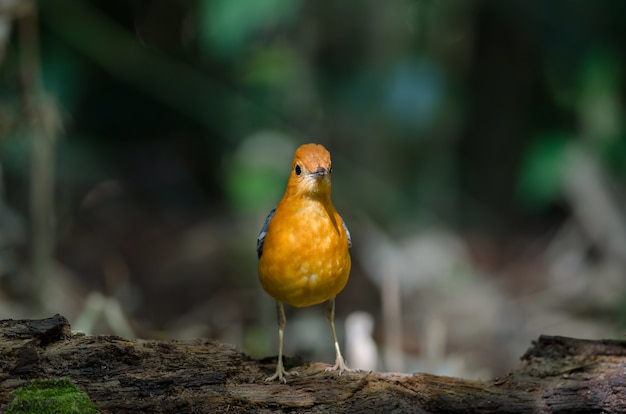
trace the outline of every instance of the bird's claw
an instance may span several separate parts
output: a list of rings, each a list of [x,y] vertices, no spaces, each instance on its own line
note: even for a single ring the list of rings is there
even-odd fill
[[[277,379],[282,382],[286,384],[287,382],[286,376],[298,376],[300,372],[294,371],[285,371],[283,367],[281,366],[282,367],[277,367],[277,369],[275,373],[271,376],[266,378],[264,382],[271,382]]]
[[[336,362],[334,366],[326,368],[325,372],[336,371],[338,370],[340,376],[344,371],[347,372],[356,372],[360,371],[357,369],[352,369],[347,366],[343,358],[344,357],[339,356],[336,358]]]

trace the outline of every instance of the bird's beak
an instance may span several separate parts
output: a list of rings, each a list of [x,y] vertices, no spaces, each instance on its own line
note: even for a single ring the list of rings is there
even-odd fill
[[[310,175],[316,177],[320,177],[328,174],[328,170],[326,168],[322,167],[318,167],[318,168],[310,172]]]

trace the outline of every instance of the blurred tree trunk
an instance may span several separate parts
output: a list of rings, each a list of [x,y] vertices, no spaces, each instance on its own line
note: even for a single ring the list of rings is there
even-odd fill
[[[30,213],[32,232],[32,244],[31,269],[27,286],[32,295],[31,302],[39,313],[45,311],[45,294],[48,290],[48,278],[53,262],[54,240],[54,209],[56,141],[61,129],[61,118],[58,106],[54,99],[46,94],[43,85],[40,57],[38,12],[36,2],[26,1],[17,21],[21,51],[20,66],[20,80],[22,88],[23,113],[25,134],[29,141],[31,149],[30,170]]]
[[[599,341],[543,336],[526,352],[518,369],[501,378],[483,382],[424,374],[375,373],[347,373],[341,376],[334,372],[324,373],[325,364],[308,363],[298,366],[299,376],[291,378],[289,383],[265,383],[263,379],[274,370],[275,359],[253,360],[232,346],[208,340],[178,341],[132,341],[110,336],[88,336],[72,333],[66,319],[59,315],[44,320],[0,321],[0,403],[4,408],[11,398],[10,392],[34,378],[69,378],[88,394],[102,413],[185,412],[273,412],[287,411],[321,412],[520,413],[626,412],[626,341]],[[293,368],[293,360],[287,359],[286,364]]]

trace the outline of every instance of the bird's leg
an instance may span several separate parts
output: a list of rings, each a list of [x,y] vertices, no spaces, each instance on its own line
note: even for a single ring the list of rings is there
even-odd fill
[[[298,372],[294,371],[288,372],[284,369],[282,354],[283,354],[283,344],[284,330],[286,323],[286,316],[285,318],[283,303],[279,301],[276,301],[279,330],[279,347],[278,360],[275,374],[271,376],[266,378],[265,381],[270,382],[277,378],[285,383],[287,382],[285,377],[289,375],[298,375]]]
[[[340,349],[336,334],[334,322],[335,304],[335,297],[333,297],[326,302],[326,311],[325,309],[326,316],[329,322],[334,342],[336,353],[336,361],[334,366],[326,369],[325,371],[339,370],[339,376],[345,371],[351,372],[356,370],[348,368],[342,355]]]

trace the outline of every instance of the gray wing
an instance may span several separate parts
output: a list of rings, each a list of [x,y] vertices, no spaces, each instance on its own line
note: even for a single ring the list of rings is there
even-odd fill
[[[258,236],[256,249],[259,259],[261,256],[263,251],[263,247],[264,241],[268,228],[269,223],[275,213],[276,207],[275,205],[274,207],[268,215],[260,232]]]
[[[348,241],[348,247],[351,248],[352,246],[351,236],[350,232],[347,227],[343,218],[341,218],[343,226],[345,230]]]

